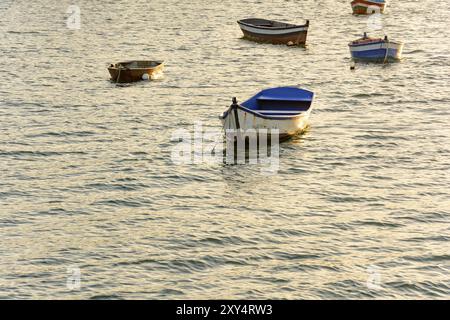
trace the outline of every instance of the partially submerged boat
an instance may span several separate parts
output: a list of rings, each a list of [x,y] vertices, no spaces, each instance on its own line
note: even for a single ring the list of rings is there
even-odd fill
[[[386,5],[386,0],[355,0],[351,2],[351,6],[353,11],[353,14],[357,14],[366,15],[378,13],[384,13],[384,12]]]
[[[309,21],[308,19],[304,25],[298,25],[282,22],[264,19],[254,18],[239,20],[238,23],[244,35],[244,38],[255,41],[275,44],[298,45],[304,45],[306,41],[309,25]]]
[[[280,87],[263,90],[245,102],[238,104],[236,98],[233,98],[233,104],[219,117],[225,130],[237,130],[245,134],[245,130],[254,129],[259,132],[262,129],[267,130],[267,134],[273,134],[274,130],[278,130],[278,137],[280,141],[286,140],[306,129],[308,125],[309,116],[311,111],[314,94],[313,92],[296,87]]]
[[[349,45],[351,55],[354,60],[361,60],[375,62],[384,62],[401,60],[404,43],[389,40],[387,36],[385,36],[384,39],[380,38],[374,38],[368,37],[365,32],[363,37],[354,41],[350,42]]]
[[[158,74],[162,74],[164,67],[164,61],[158,61],[135,60],[134,61],[120,62],[115,64],[111,64],[108,69],[111,76],[111,80],[117,83],[126,83],[152,79]]]

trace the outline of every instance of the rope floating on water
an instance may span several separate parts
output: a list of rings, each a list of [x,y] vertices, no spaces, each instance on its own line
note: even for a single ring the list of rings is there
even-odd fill
[[[123,66],[119,65],[118,70],[118,75],[116,80],[116,84],[119,82],[120,76],[121,71],[122,67]]]
[[[386,64],[388,56],[389,48],[389,41],[387,36],[385,36],[385,37],[384,41],[385,39],[386,48],[386,52],[383,64]]]

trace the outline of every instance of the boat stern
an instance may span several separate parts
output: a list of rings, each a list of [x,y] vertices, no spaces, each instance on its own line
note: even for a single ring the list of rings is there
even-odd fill
[[[353,43],[349,43],[349,48],[351,56],[354,60],[358,60],[372,62],[385,62],[386,60],[393,61],[401,60],[402,56],[403,48],[404,44],[401,42],[392,42],[383,40],[383,41],[375,43],[370,43],[362,45],[356,45]]]
[[[376,0],[377,1],[361,0],[355,0],[351,2],[351,5],[353,13],[353,14],[358,15],[367,15],[384,13],[384,12],[386,5],[386,1]]]

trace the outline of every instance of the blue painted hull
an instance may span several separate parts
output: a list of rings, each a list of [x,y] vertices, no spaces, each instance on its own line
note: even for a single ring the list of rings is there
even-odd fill
[[[363,60],[367,60],[384,61],[386,57],[386,49],[376,49],[374,50],[361,51],[357,51],[351,52],[351,54],[353,59]],[[392,60],[398,60],[399,58],[398,50],[396,49],[388,49],[387,59]]]
[[[400,60],[402,56],[403,43],[399,42],[384,41],[378,41],[360,44],[357,40],[349,44],[350,52],[353,59],[358,60],[364,60],[382,62],[386,60],[392,61],[393,60]]]

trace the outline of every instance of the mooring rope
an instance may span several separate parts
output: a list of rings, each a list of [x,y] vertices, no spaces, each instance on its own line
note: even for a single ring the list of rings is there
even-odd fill
[[[118,75],[116,81],[116,85],[119,81],[121,72],[122,66],[123,65],[119,65],[118,70]]]
[[[386,37],[385,41],[386,47],[386,52],[383,64],[385,64],[387,61],[389,49],[389,41]]]

